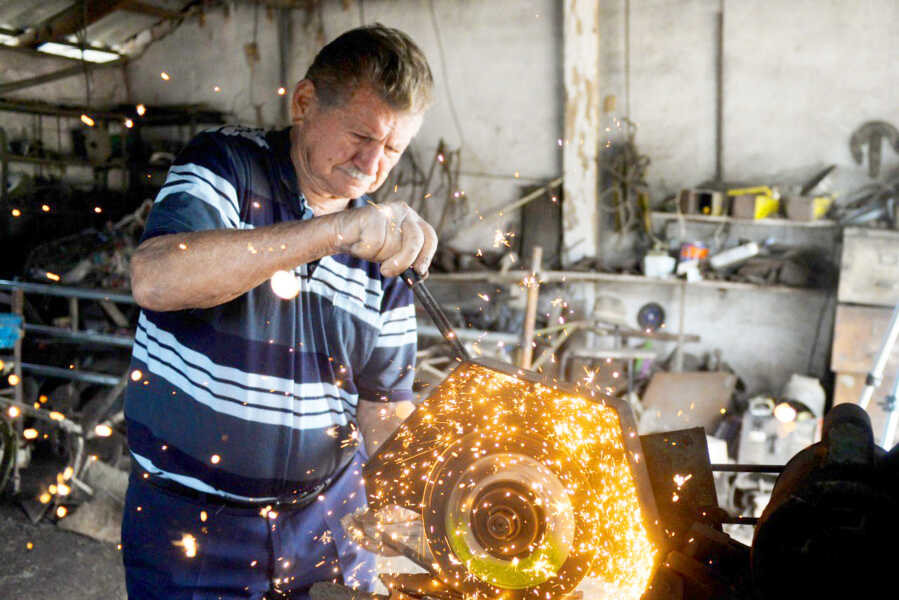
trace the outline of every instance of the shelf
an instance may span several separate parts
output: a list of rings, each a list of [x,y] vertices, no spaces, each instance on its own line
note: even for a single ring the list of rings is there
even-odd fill
[[[640,275],[608,273],[568,271],[541,271],[539,275],[540,283],[601,282],[672,286],[680,286],[726,290],[757,291],[785,293],[801,293],[814,294],[827,293],[828,290],[816,288],[804,288],[779,285],[763,285],[750,283],[715,280],[703,280],[692,282],[676,278],[662,279],[650,278]],[[428,281],[445,282],[483,281],[496,284],[520,283],[532,273],[528,271],[516,270],[503,273],[494,271],[451,273],[433,273],[428,276]]]
[[[840,226],[835,221],[822,219],[811,221],[799,221],[782,218],[764,219],[752,219],[736,218],[728,216],[713,216],[694,214],[684,214],[665,212],[650,212],[651,218],[662,220],[677,220],[681,219],[691,222],[714,224],[728,224],[774,226],[787,227],[830,228]]]
[[[85,159],[75,157],[47,158],[24,156],[6,153],[0,154],[0,161],[12,163],[20,163],[63,167],[70,166],[89,168],[124,168],[124,162],[120,160],[110,161],[106,163],[98,164],[93,163]]]

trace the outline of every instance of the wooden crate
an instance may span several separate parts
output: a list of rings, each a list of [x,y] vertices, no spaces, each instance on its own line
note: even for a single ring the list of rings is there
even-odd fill
[[[864,387],[866,377],[866,373],[837,372],[834,385],[834,405],[842,403],[857,403]],[[893,374],[885,376],[881,385],[877,388],[867,409],[872,421],[876,444],[880,444],[887,416],[880,404],[889,393],[895,380]]]
[[[837,306],[835,321],[831,361],[831,369],[837,373],[867,373],[872,369],[875,358],[879,351],[892,316],[893,309],[889,308],[842,305]],[[886,366],[885,374],[893,375],[899,368],[899,344],[895,345]]]
[[[839,302],[884,306],[894,306],[899,300],[899,232],[858,228],[846,228],[844,234],[838,297]]]

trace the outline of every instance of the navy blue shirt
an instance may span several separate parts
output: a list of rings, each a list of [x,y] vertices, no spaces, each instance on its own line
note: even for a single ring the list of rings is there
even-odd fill
[[[410,401],[416,343],[414,306],[411,291],[400,278],[383,278],[377,264],[348,255],[334,255],[293,269],[300,284],[300,295],[287,301],[275,295],[268,281],[235,299],[213,308],[163,312],[142,310],[136,334],[125,404],[129,443],[133,459],[147,471],[195,489],[237,499],[265,501],[314,490],[347,464],[361,441],[356,423],[357,400]],[[173,164],[147,221],[144,240],[158,235],[218,229],[250,229],[292,220],[315,218],[300,191],[289,152],[289,129],[271,132],[227,126],[198,134]],[[245,261],[269,249],[248,247]],[[221,277],[228,278],[228,265],[220,265]],[[365,198],[352,201],[354,209],[365,204]]]

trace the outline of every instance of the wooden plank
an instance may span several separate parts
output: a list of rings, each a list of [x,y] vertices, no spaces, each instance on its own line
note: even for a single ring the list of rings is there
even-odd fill
[[[37,76],[0,84],[0,94],[6,94],[56,80],[78,75],[82,76],[85,70],[95,70],[121,66],[127,62],[125,58],[104,63],[93,63],[84,61],[80,64]]]
[[[563,165],[564,174],[563,193],[563,264],[571,264],[584,257],[597,257],[599,249],[599,205],[598,190],[599,172],[598,165],[600,118],[599,43],[599,3],[595,0],[567,0],[563,3],[564,69],[565,107],[564,112]]]
[[[174,20],[184,18],[185,15],[180,12],[170,10],[154,5],[150,3],[137,0],[127,0],[122,3],[121,9],[130,12],[163,19]]]
[[[854,228],[845,230],[838,295],[838,301],[883,306],[895,306],[899,300],[899,232]]]
[[[874,307],[839,304],[836,311],[831,361],[831,369],[835,372],[843,372],[865,374],[871,370],[890,322],[893,310],[889,308]],[[885,375],[891,375],[899,370],[899,344],[897,344],[891,353],[885,369]]]

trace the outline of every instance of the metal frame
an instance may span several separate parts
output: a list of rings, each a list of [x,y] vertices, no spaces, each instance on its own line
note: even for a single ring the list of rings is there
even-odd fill
[[[108,345],[123,348],[131,348],[134,339],[127,336],[102,334],[79,330],[79,300],[90,300],[106,303],[115,302],[136,305],[132,295],[95,289],[57,286],[37,283],[0,280],[0,290],[7,290],[11,292],[10,302],[13,313],[22,317],[24,333],[30,332],[68,340]],[[25,402],[22,381],[23,371],[57,378],[103,385],[112,388],[105,401],[107,410],[127,383],[127,371],[119,376],[73,368],[68,369],[50,365],[23,362],[22,343],[24,336],[20,336],[13,349],[14,371],[20,381],[14,388],[12,400],[0,396],[0,405],[17,407],[25,414],[57,423],[61,428],[82,438],[93,431],[87,431],[79,424],[67,419],[55,419],[50,417],[48,411],[30,406]],[[25,292],[69,299],[69,315],[71,319],[71,329],[26,323],[24,312]],[[14,459],[12,480],[14,493],[19,492],[20,478],[18,461]],[[75,456],[72,466],[77,476],[83,466],[82,456]],[[23,421],[18,419],[15,426],[17,436],[22,437]],[[83,447],[82,439],[79,448]]]

